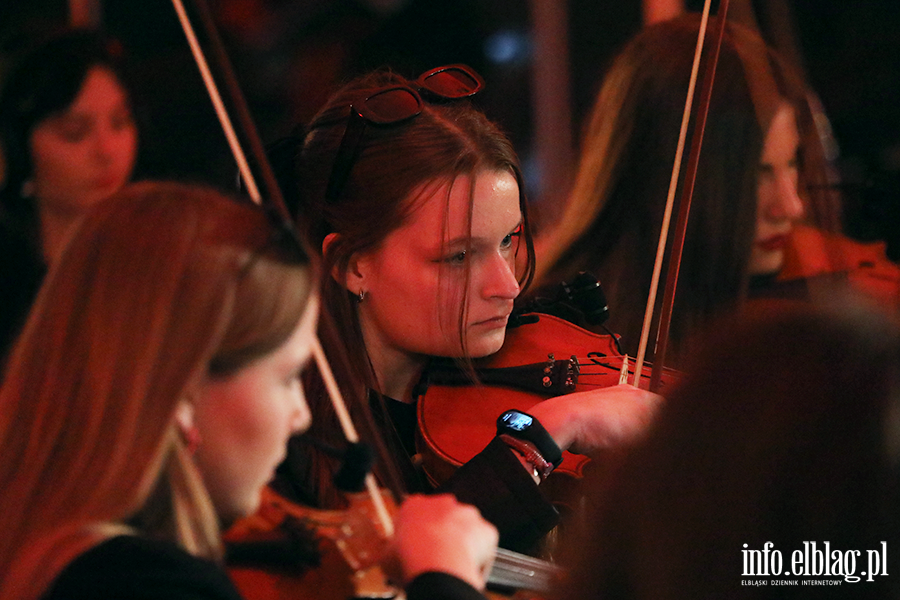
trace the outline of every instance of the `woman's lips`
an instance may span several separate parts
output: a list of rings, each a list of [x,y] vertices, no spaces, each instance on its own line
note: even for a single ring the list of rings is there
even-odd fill
[[[123,182],[123,177],[115,173],[108,173],[95,178],[93,182],[94,186],[99,189],[107,189],[120,186]]]
[[[787,243],[788,238],[788,234],[782,234],[778,235],[772,236],[756,242],[756,246],[765,251],[773,251],[783,249]]]
[[[509,314],[506,314],[487,319],[474,323],[473,326],[504,327],[506,326],[509,316]]]

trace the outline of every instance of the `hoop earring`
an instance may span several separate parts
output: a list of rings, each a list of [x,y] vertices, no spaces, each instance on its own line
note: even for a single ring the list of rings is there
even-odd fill
[[[366,294],[366,291],[361,289],[358,293],[358,300],[361,304],[365,298]]]

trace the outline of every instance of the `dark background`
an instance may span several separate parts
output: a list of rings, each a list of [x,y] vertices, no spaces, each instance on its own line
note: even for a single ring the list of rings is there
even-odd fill
[[[339,83],[357,73],[386,64],[409,77],[441,64],[464,62],[481,72],[489,84],[478,102],[511,136],[532,179],[532,202],[541,204],[532,152],[533,122],[530,80],[533,43],[526,0],[209,0],[255,121],[265,142],[287,134],[293,125],[306,121]],[[887,239],[892,253],[900,257],[900,47],[900,4],[895,0],[755,0],[760,27],[772,43],[793,55],[822,101],[841,151],[836,163],[844,178],[847,232],[861,239]],[[139,176],[174,177],[230,186],[236,170],[169,0],[106,0],[100,3],[104,29],[123,43],[135,75],[135,94],[143,126]],[[577,144],[579,129],[610,57],[641,26],[640,0],[568,0],[572,124]],[[59,0],[1,1],[0,15],[0,70],[40,32],[66,22],[67,3]],[[688,0],[689,8],[700,10],[702,1]],[[395,5],[378,10],[378,3]]]

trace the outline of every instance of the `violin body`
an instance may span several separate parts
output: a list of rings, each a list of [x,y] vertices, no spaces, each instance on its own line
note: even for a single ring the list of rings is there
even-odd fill
[[[348,494],[349,508],[342,510],[322,510],[302,506],[287,500],[266,486],[263,491],[259,509],[252,515],[237,521],[223,536],[229,549],[256,545],[262,550],[249,559],[230,561],[229,576],[247,600],[298,599],[320,598],[338,600],[350,598],[394,598],[403,592],[391,583],[381,567],[387,544],[387,537],[377,524],[372,503],[365,494]],[[298,535],[312,535],[313,556],[300,556],[300,552],[288,551],[287,539]],[[390,510],[396,509],[386,492],[383,496]]]
[[[543,400],[573,392],[618,385],[623,357],[617,350],[613,336],[590,332],[555,316],[539,314],[536,321],[508,329],[504,346],[494,355],[473,361],[480,383],[473,386],[468,374],[447,362],[428,370],[426,391],[419,397],[417,406],[420,436],[417,446],[426,473],[435,485],[443,482],[460,466],[478,454],[496,435],[496,418],[507,409],[526,411]],[[571,484],[582,477],[590,458],[565,451],[562,463],[543,484],[551,498],[568,498]],[[678,378],[675,371],[667,370],[662,381],[661,393]],[[645,367],[640,386],[645,389],[649,387],[650,369]]]
[[[793,229],[785,255],[785,262],[775,284],[785,286],[818,278],[839,277],[847,282],[854,289],[873,299],[880,305],[896,312],[900,307],[900,266],[887,258],[885,244],[881,242],[867,243],[856,241],[839,234],[828,233],[812,227],[800,225]]]
[[[236,522],[223,536],[229,548],[289,536],[301,528],[314,535],[316,546],[315,557],[299,560],[296,552],[285,553],[277,547],[254,561],[229,565],[229,575],[245,599],[252,600],[284,600],[318,598],[326,600],[346,600],[352,598],[380,599],[403,598],[404,590],[395,584],[383,565],[390,565],[387,534],[379,524],[373,502],[365,492],[348,494],[349,508],[341,510],[322,510],[299,505],[286,499],[267,486],[263,492],[259,509],[255,513]],[[504,592],[486,594],[488,598],[505,598],[512,592],[523,597],[537,598],[557,588],[564,576],[562,568],[542,560],[498,548],[487,581],[489,587]],[[395,514],[397,509],[388,492],[382,490],[382,496],[389,511]]]

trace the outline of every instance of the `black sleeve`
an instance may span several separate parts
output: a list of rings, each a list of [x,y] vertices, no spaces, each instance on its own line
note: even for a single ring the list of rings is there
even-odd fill
[[[519,460],[506,444],[496,437],[486,448],[460,468],[437,491],[453,493],[459,500],[478,507],[483,517],[497,527],[500,533],[500,546],[520,552],[528,552],[559,521],[559,514],[524,468]]]
[[[416,577],[406,588],[406,600],[485,600],[485,596],[469,584],[454,576],[440,572],[427,572]]]
[[[80,555],[65,568],[42,600],[93,600],[97,599],[120,600],[241,600],[241,596],[221,567],[215,563],[195,557],[168,543],[149,540],[135,536],[120,536],[111,539]]]

